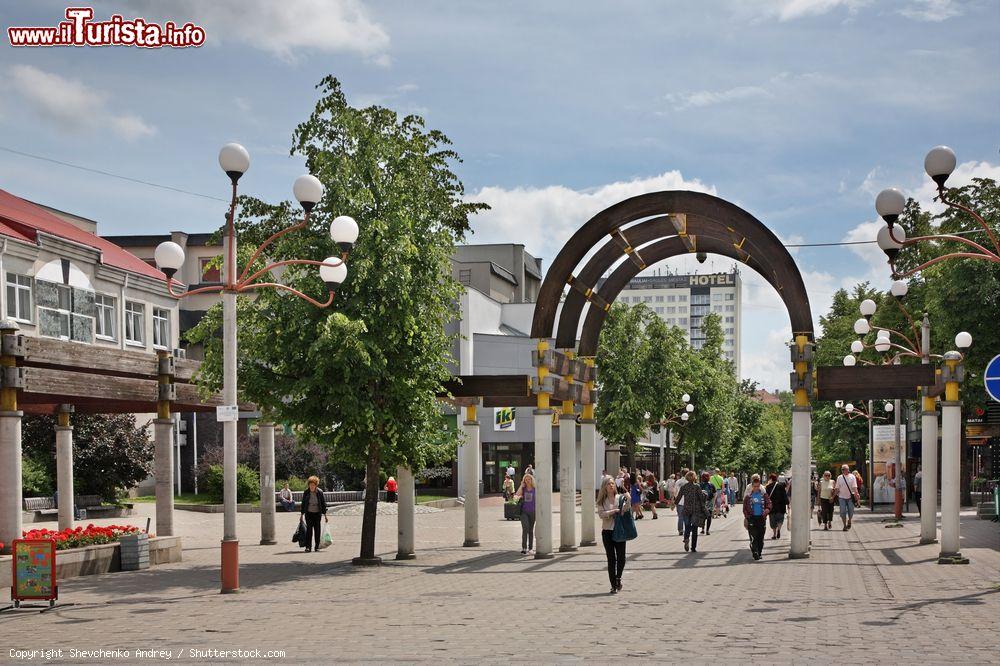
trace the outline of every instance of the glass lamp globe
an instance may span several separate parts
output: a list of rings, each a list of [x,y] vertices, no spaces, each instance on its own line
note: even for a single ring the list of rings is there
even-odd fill
[[[847,403],[844,407],[845,411],[852,414],[855,408],[853,404],[851,403]]]
[[[843,360],[843,365],[846,367],[852,367],[856,365],[856,358],[852,355],[846,355]]]
[[[967,332],[961,332],[955,336],[955,343],[958,348],[962,349],[966,349],[970,347],[972,343],[972,336]]]
[[[682,413],[681,418],[684,422],[685,421],[689,420],[689,415],[686,411],[685,413]]]
[[[881,339],[889,340],[891,337],[890,331],[886,329],[879,329],[876,336],[876,340],[883,340]]]
[[[237,143],[228,143],[221,148],[219,153],[218,160],[221,167],[234,183],[249,169],[250,163],[250,157],[246,149],[241,145]]]
[[[338,257],[329,257],[324,260],[324,265],[320,267],[320,275],[322,279],[331,293],[335,293],[340,284],[346,279],[347,273],[347,268],[345,263]]]
[[[877,306],[874,300],[870,299],[866,299],[861,302],[860,307],[860,311],[862,315],[866,317],[870,317],[874,315],[877,309]]]
[[[893,403],[889,402],[887,402],[883,404],[884,411],[890,413],[893,411],[894,407]]]
[[[686,407],[686,412],[690,413],[694,411],[695,407],[693,404],[689,403]]]
[[[322,198],[324,189],[320,180],[310,174],[305,174],[297,177],[293,184],[293,193],[295,197],[300,203],[306,212],[310,212],[313,208]]]
[[[930,176],[939,187],[943,187],[947,179],[955,169],[957,161],[954,151],[948,147],[942,145],[932,149],[927,153],[924,163],[926,173]]]
[[[839,409],[844,407],[844,403],[842,400],[836,400],[835,403],[835,407]]]
[[[184,250],[177,243],[170,241],[166,241],[158,245],[154,253],[154,258],[155,262],[160,269],[169,279],[180,269],[184,262],[185,258]]]
[[[877,236],[877,243],[883,251],[889,257],[890,261],[894,261],[906,239],[906,234],[902,226],[891,227],[885,226],[880,229]]]
[[[685,404],[686,403],[690,402],[690,396],[687,392],[682,395],[682,400]]]
[[[359,229],[355,220],[351,216],[342,215],[335,218],[330,226],[330,234],[332,239],[344,253],[350,252],[358,237]]]
[[[855,321],[854,326],[854,330],[856,334],[861,335],[866,335],[870,332],[871,328],[868,320],[862,317]]]
[[[898,280],[893,282],[891,286],[890,291],[893,296],[897,298],[902,298],[906,296],[908,292],[908,283],[902,280]]]
[[[852,354],[861,354],[864,350],[864,344],[861,340],[856,340],[851,343],[851,350]]]
[[[891,347],[891,344],[889,340],[885,338],[881,338],[876,341],[874,346],[876,350],[880,353],[888,352]]]
[[[905,205],[905,198],[901,191],[895,188],[890,188],[882,191],[877,195],[875,202],[875,207],[878,214],[891,226],[895,223],[899,216],[903,213]]]

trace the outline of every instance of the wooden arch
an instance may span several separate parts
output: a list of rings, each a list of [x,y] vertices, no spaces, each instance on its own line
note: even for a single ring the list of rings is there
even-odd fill
[[[555,328],[555,317],[564,285],[572,285],[560,315],[557,348],[572,348],[584,304],[591,302],[581,339],[579,356],[593,356],[606,310],[631,278],[647,267],[667,258],[694,251],[724,255],[746,263],[777,289],[788,310],[794,335],[813,337],[812,317],[803,281],[792,257],[774,234],[751,214],[731,203],[708,194],[685,191],[666,191],[642,195],[625,200],[598,213],[574,234],[554,260],[541,287],[533,318],[531,336],[540,339],[551,338]],[[571,272],[604,237],[612,238],[589,261],[577,277]],[[629,257],[598,290],[592,285],[622,256]],[[645,220],[631,227],[624,226],[638,220]],[[645,247],[640,247],[657,239],[665,239]]]

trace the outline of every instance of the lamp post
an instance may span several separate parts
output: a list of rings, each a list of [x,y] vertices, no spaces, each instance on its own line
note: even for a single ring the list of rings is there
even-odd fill
[[[169,241],[159,244],[154,255],[157,266],[166,274],[169,293],[178,299],[204,293],[220,292],[223,308],[223,400],[230,410],[238,410],[237,371],[237,330],[236,299],[238,294],[267,287],[288,292],[320,308],[326,308],[332,304],[337,289],[347,276],[346,259],[358,236],[358,226],[351,217],[339,216],[330,225],[330,235],[341,251],[341,257],[329,257],[323,261],[296,259],[273,262],[258,270],[252,268],[265,249],[287,233],[308,227],[310,214],[323,195],[323,184],[312,175],[302,175],[293,182],[293,193],[305,212],[303,220],[272,235],[256,248],[242,271],[238,275],[235,218],[238,181],[250,166],[250,156],[242,145],[231,143],[221,147],[218,163],[231,180],[231,198],[224,235],[224,279],[222,285],[204,287],[179,293],[173,291],[172,278],[184,264],[184,251],[178,244]],[[229,416],[224,422],[224,523],[221,550],[221,591],[226,594],[239,590],[239,543],[236,531],[236,418]],[[287,285],[274,281],[257,281],[277,268],[294,265],[310,265],[319,267],[320,276],[328,288],[326,301],[319,301]],[[262,542],[274,542],[273,437],[270,437],[270,470],[261,469],[262,478],[269,479],[262,487]]]
[[[873,449],[873,429],[874,421],[887,420],[888,417],[875,415],[873,401],[867,401],[867,409],[864,405],[856,406],[850,402],[845,403],[841,400],[836,400],[835,406],[839,413],[851,420],[862,418],[867,421],[868,441],[868,464],[866,470],[866,475],[868,480],[867,491],[870,508],[874,512],[874,505],[873,488],[874,484],[873,473],[874,466]],[[892,403],[885,402],[882,409],[887,413],[895,411]]]
[[[925,171],[937,185],[938,194],[934,199],[949,207],[962,211],[973,217],[988,236],[992,248],[956,234],[937,234],[908,238],[904,229],[897,222],[905,207],[905,197],[898,189],[892,188],[884,190],[877,195],[875,202],[876,211],[887,224],[878,231],[876,240],[879,246],[886,254],[894,277],[905,278],[941,261],[952,258],[968,258],[1000,263],[1000,244],[997,233],[982,216],[966,206],[950,200],[945,183],[955,168],[957,160],[954,152],[946,146],[936,146],[925,157]],[[894,264],[901,250],[925,241],[952,241],[966,246],[963,251],[947,253],[933,258],[906,272],[897,273]]]
[[[667,428],[667,447],[672,441],[672,426],[682,427],[686,425],[695,408],[690,396],[687,392],[682,395],[682,405],[670,415],[662,417],[659,422],[660,429]],[[661,444],[661,465],[665,454],[665,447]],[[694,453],[692,450],[691,457],[691,466],[693,469],[694,463]],[[661,481],[664,474],[664,470],[660,469],[660,475]]]

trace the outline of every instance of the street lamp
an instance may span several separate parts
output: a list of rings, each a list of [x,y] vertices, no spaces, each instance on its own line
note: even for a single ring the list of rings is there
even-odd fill
[[[866,469],[868,477],[868,498],[872,509],[874,510],[873,489],[873,465],[871,461],[873,457],[873,421],[888,420],[886,416],[878,416],[874,414],[872,401],[868,401],[867,408],[863,403],[859,406],[838,400],[834,403],[838,412],[850,420],[862,418],[868,422],[868,457]],[[885,402],[883,408],[888,414],[893,411],[893,403]],[[857,459],[856,465],[862,464]]]
[[[963,211],[973,217],[985,231],[993,248],[989,249],[981,244],[959,235],[951,234],[936,234],[907,239],[905,230],[897,222],[905,207],[905,198],[899,190],[892,188],[884,190],[877,195],[875,201],[876,211],[887,224],[878,231],[876,240],[880,248],[886,253],[894,276],[907,277],[916,273],[931,265],[950,258],[965,258],[982,259],[1000,264],[1000,242],[995,231],[983,217],[968,207],[948,199],[945,184],[958,163],[955,153],[946,146],[937,146],[927,153],[924,163],[925,171],[937,186],[938,193],[935,199],[948,207]],[[952,252],[935,257],[911,270],[897,275],[894,265],[901,249],[925,241],[943,241],[957,242],[966,246],[961,252]]]
[[[237,335],[236,298],[238,294],[267,287],[288,292],[320,308],[326,308],[332,304],[337,289],[347,277],[346,259],[358,234],[357,224],[347,216],[336,217],[330,229],[330,235],[342,252],[341,257],[329,257],[322,261],[296,259],[273,262],[258,270],[252,271],[256,261],[268,247],[285,234],[308,227],[310,215],[323,196],[323,185],[317,177],[307,174],[299,177],[293,182],[292,192],[304,211],[303,220],[272,235],[256,248],[241,273],[237,274],[235,215],[238,181],[250,167],[250,157],[244,146],[229,142],[219,152],[219,164],[231,181],[232,189],[224,236],[224,262],[225,276],[222,285],[214,285],[178,293],[173,290],[173,277],[184,264],[184,250],[172,241],[161,243],[155,250],[154,256],[157,266],[166,274],[168,292],[177,299],[204,293],[220,292],[223,306],[223,390],[225,405],[232,407],[237,405]],[[239,544],[236,532],[236,420],[225,420],[224,425],[224,526],[221,553],[222,593],[233,592],[239,589]],[[316,265],[329,293],[324,301],[317,300],[287,285],[273,281],[258,281],[276,268],[292,265]],[[265,515],[262,510],[262,541],[273,542],[273,512],[272,508],[269,537],[263,527]]]

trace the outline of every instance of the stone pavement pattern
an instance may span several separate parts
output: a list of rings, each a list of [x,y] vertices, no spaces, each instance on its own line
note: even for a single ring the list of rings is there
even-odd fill
[[[962,551],[973,560],[969,566],[936,565],[937,545],[918,546],[919,525],[914,515],[899,529],[885,529],[880,516],[862,516],[851,531],[821,532],[813,521],[813,554],[810,560],[787,560],[788,538],[765,542],[764,560],[752,562],[739,514],[716,521],[712,534],[701,539],[698,553],[684,553],[673,511],[660,511],[660,519],[638,521],[639,539],[630,543],[623,593],[609,596],[603,551],[599,545],[541,561],[519,554],[520,523],[502,520],[502,506],[493,498],[482,502],[480,548],[462,548],[463,518],[461,508],[417,515],[417,560],[394,562],[396,521],[390,514],[379,519],[378,549],[386,559],[382,568],[353,568],[361,526],[360,516],[331,517],[334,547],[308,555],[289,542],[297,516],[278,513],[278,546],[259,546],[259,515],[239,514],[242,593],[218,595],[221,514],[177,512],[175,522],[185,541],[184,562],[140,572],[78,578],[62,583],[60,608],[47,612],[0,613],[0,660],[8,660],[9,648],[160,649],[176,651],[175,661],[193,661],[186,649],[286,650],[286,659],[300,662],[347,661],[438,661],[479,662],[601,660],[626,657],[643,661],[730,660],[765,664],[813,661],[850,664],[886,661],[897,663],[997,663],[1000,624],[1000,527],[964,514]],[[553,530],[558,548],[558,512]]]

